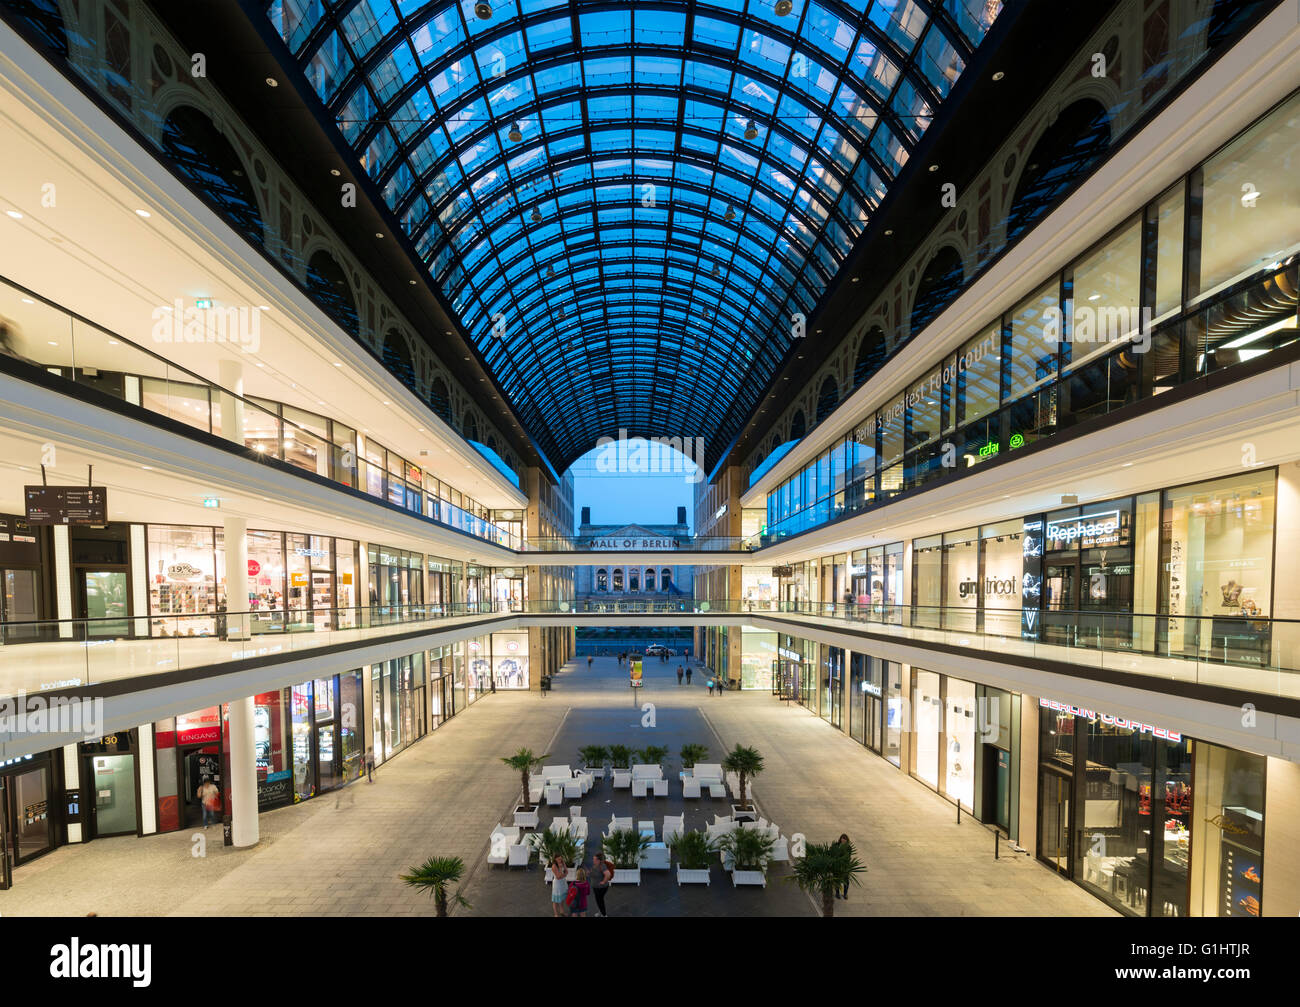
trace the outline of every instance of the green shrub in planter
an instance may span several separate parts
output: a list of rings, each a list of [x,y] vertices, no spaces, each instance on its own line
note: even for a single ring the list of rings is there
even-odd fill
[[[733,869],[745,871],[765,871],[771,859],[775,841],[756,829],[738,828],[723,835],[718,842],[718,848],[730,855],[733,862]]]
[[[605,759],[609,757],[609,750],[606,746],[598,745],[585,745],[578,750],[581,763],[584,767],[595,767],[603,765]]]
[[[583,847],[579,840],[568,833],[547,828],[540,833],[537,842],[537,847],[540,861],[545,867],[557,856],[561,856],[569,867],[577,866],[584,852]]]
[[[629,767],[632,754],[632,749],[624,745],[611,745],[609,748],[609,754],[613,767],[621,769],[626,769]]]
[[[695,764],[708,759],[709,755],[709,750],[707,746],[699,743],[689,743],[681,747],[679,754],[684,768],[693,768]]]
[[[650,844],[651,839],[632,829],[619,829],[604,837],[602,844],[602,850],[613,862],[617,868],[632,869],[639,868],[641,855]]]
[[[678,866],[687,870],[704,870],[708,868],[710,855],[716,851],[717,847],[716,841],[702,831],[686,831],[677,835],[669,845],[678,859]]]

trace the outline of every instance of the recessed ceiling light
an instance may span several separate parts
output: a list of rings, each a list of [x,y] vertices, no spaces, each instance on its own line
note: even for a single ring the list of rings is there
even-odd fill
[[[147,465],[141,465],[142,469],[147,470],[153,470],[153,466]]]
[[[57,346],[60,344],[56,341],[55,341],[49,340],[51,341],[47,341],[47,344],[51,346]]]
[[[333,366],[337,367],[341,367],[343,363],[335,361],[337,362],[333,362]]]
[[[266,84],[271,87],[278,87],[278,81],[273,77],[266,77],[265,80]]]
[[[412,279],[408,281],[410,285],[416,285],[417,283],[416,279]]]
[[[894,232],[893,229],[886,229],[883,233],[887,236],[891,236]]]
[[[851,282],[855,283],[859,282],[859,277],[855,276],[851,278]]]
[[[938,170],[938,164],[932,164],[928,167],[928,171],[932,173]]]
[[[5,211],[8,216],[16,220],[20,220],[23,219],[23,214],[16,210],[13,209]]]
[[[136,209],[134,212],[139,216],[146,219],[151,217],[151,213],[144,209]]]
[[[385,407],[391,404],[388,400],[383,400],[382,403]]]
[[[1127,463],[1123,463],[1122,467],[1130,467],[1135,463],[1129,462],[1125,462]]]
[[[21,298],[22,303],[29,304],[34,304],[35,302],[33,299],[25,297]]]
[[[1003,79],[1005,75],[1003,71],[996,71],[992,76],[992,80],[999,81]]]
[[[380,239],[384,238],[384,236],[383,232],[375,232],[375,238]]]
[[[257,310],[266,311],[272,310],[268,305],[259,305]]]
[[[259,368],[264,368],[264,363],[259,362],[255,362],[255,366]]]
[[[333,176],[338,177],[342,174],[337,168],[330,169],[330,174]]]

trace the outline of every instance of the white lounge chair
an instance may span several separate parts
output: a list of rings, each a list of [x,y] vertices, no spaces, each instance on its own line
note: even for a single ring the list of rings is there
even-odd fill
[[[632,777],[631,784],[632,796],[644,798],[648,795],[648,787],[651,781],[644,778]]]
[[[643,835],[648,835],[651,841],[655,841],[656,833],[655,824],[653,820],[639,820],[637,823],[637,831]]]
[[[772,850],[771,861],[789,862],[788,838],[784,836],[778,836],[775,841]]]
[[[632,777],[630,770],[622,769],[614,769],[612,776],[612,786],[616,789],[627,789],[631,787]]]
[[[631,816],[623,817],[613,816],[606,830],[605,835],[607,836],[616,831],[633,829],[633,821]]]
[[[520,828],[497,825],[489,836],[489,853],[487,859],[488,863],[503,865],[508,862],[509,850],[510,846],[518,843]]]
[[[693,778],[687,778],[683,780],[683,799],[699,799],[701,795],[700,781]]]
[[[576,818],[583,817],[581,805],[571,805],[569,808],[569,816],[571,819]]]
[[[715,799],[725,799],[727,796],[726,787],[721,784],[710,784],[708,788],[709,792],[710,798]]]
[[[652,781],[653,789],[653,796],[658,797],[668,797],[668,781],[665,779],[657,779]]]
[[[559,785],[548,785],[545,789],[545,798],[548,806],[557,806],[563,804],[564,794],[564,787]]]
[[[663,840],[666,844],[670,844],[676,836],[680,835],[685,832],[684,823],[684,815],[676,816],[665,816],[663,820],[662,836]]]
[[[518,866],[527,868],[532,852],[532,843],[520,843],[509,846],[508,853],[508,861],[507,866],[512,868]]]
[[[581,799],[583,795],[583,789],[581,780],[571,778],[563,783],[563,794],[566,799]]]

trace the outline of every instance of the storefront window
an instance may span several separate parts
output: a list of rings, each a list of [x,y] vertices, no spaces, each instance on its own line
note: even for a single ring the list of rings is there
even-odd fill
[[[1270,634],[1267,619],[1272,610],[1273,557],[1276,498],[1276,470],[1271,469],[1166,491],[1164,504],[1162,566],[1166,572],[1162,589],[1162,611],[1169,616],[1166,627],[1168,654],[1222,660],[1232,663],[1266,665],[1270,659]]]
[[[1192,911],[1200,916],[1261,916],[1264,869],[1265,786],[1267,761],[1264,757],[1199,742],[1195,747],[1196,788],[1191,819],[1199,824],[1198,844],[1193,853]]]
[[[945,680],[944,720],[945,732],[945,768],[943,793],[973,814],[977,752],[976,745],[976,686],[972,683],[948,677]]]
[[[294,775],[288,764],[288,728],[285,717],[284,690],[276,690],[254,696],[254,739],[259,811],[290,803],[295,799]]]
[[[1021,539],[1022,521],[1016,520],[993,525],[984,526],[980,529],[981,567],[983,573],[981,583],[981,597],[984,608],[984,633],[1020,638],[1021,628],[1021,582],[1023,551]]]
[[[283,547],[283,537],[280,532],[248,531],[247,538],[249,610],[253,612],[252,633],[276,632],[284,629],[285,589],[285,561]]]
[[[946,585],[945,610],[943,624],[945,628],[974,631],[977,625],[977,613],[980,602],[981,586],[979,575],[979,546],[978,529],[972,528],[967,530],[945,534],[941,552],[945,566],[944,579]]]
[[[529,689],[529,642],[527,631],[515,633],[496,633],[491,636],[491,641],[493,668],[493,677],[496,689]]]
[[[931,672],[914,669],[912,700],[916,756],[914,775],[933,789],[939,789],[939,747],[942,716],[939,676]]]
[[[901,767],[901,751],[905,709],[901,671],[902,667],[900,663],[885,661],[884,666],[886,710],[885,758],[897,767]]]
[[[938,535],[913,540],[913,601],[916,608],[914,619],[916,625],[937,628],[941,625],[943,558],[943,536]]]
[[[316,770],[312,744],[313,725],[312,684],[308,682],[291,687],[291,695],[294,801],[298,802],[314,796],[316,792]]]
[[[1184,239],[1185,199],[1185,184],[1181,179],[1173,188],[1164,194],[1148,212],[1149,223],[1156,231],[1155,277],[1156,297],[1153,314],[1157,321],[1181,308]]]
[[[149,595],[153,634],[157,636],[214,635],[217,630],[215,615],[218,604],[214,529],[207,527],[149,525],[147,531],[147,544],[150,572]]]

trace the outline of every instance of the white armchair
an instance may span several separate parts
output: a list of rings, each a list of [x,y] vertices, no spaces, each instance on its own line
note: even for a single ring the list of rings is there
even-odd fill
[[[699,799],[701,796],[701,789],[699,780],[692,778],[687,778],[683,780],[683,799]]]
[[[563,796],[567,799],[581,799],[583,795],[583,789],[581,780],[572,778],[563,782]]]
[[[775,840],[772,851],[771,860],[774,861],[787,862],[790,860],[788,844],[788,838],[782,835],[778,835]]]
[[[532,845],[528,843],[511,844],[508,849],[508,859],[507,866],[511,868],[518,866],[527,868],[532,852]]]
[[[657,779],[650,782],[653,784],[653,795],[656,797],[668,797],[668,781],[665,779]]]
[[[563,804],[564,793],[565,787],[558,785],[548,785],[545,789],[545,799],[548,806],[557,806]]]
[[[648,793],[648,786],[650,781],[644,778],[632,777],[631,784],[632,796],[644,798]]]
[[[607,836],[616,831],[623,830],[631,830],[633,827],[633,820],[631,816],[623,817],[613,816],[606,830],[605,835]]]
[[[630,770],[624,769],[614,769],[612,776],[612,786],[616,789],[627,789],[631,787],[632,777]]]
[[[667,844],[671,844],[675,837],[684,833],[684,815],[676,816],[665,816],[663,820],[662,839]]]
[[[570,832],[573,837],[584,843],[588,837],[588,822],[586,818],[580,817],[570,819]]]

